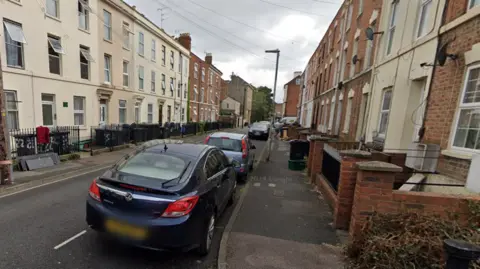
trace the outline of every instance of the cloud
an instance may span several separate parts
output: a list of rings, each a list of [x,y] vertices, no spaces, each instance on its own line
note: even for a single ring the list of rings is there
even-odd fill
[[[264,53],[266,49],[281,49],[277,88],[276,101],[281,102],[283,98],[283,85],[291,79],[294,71],[303,71],[307,63],[340,5],[341,0],[333,0],[340,4],[335,5],[306,0],[266,0],[269,4],[259,0],[246,0],[240,1],[226,0],[124,0],[131,5],[135,5],[137,9],[171,35],[177,35],[183,32],[189,32],[192,37],[192,51],[203,59],[206,52],[213,53],[213,63],[224,73],[223,78],[228,80],[232,71],[257,87],[263,85],[273,88],[275,68],[275,55]],[[161,12],[156,9],[163,7],[169,7]],[[165,14],[161,23],[161,13]],[[299,9],[306,12],[298,12]]]

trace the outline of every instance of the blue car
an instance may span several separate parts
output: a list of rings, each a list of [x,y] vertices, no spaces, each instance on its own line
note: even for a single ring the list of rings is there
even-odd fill
[[[236,183],[234,167],[239,165],[233,160],[229,160],[225,154],[216,147],[199,144],[165,144],[148,142],[120,160],[117,164],[91,183],[86,204],[86,222],[93,229],[127,244],[144,248],[163,250],[180,250],[185,251],[195,249],[202,255],[208,254],[212,241],[216,220],[228,205],[234,202]]]
[[[212,134],[205,139],[205,144],[209,145],[214,146],[220,149],[224,152],[226,156],[238,162],[239,166],[235,167],[237,174],[238,178],[244,181],[248,179],[248,174],[253,168],[254,163],[255,159],[255,151],[256,147],[252,143],[246,134],[234,133],[221,132],[217,132]]]

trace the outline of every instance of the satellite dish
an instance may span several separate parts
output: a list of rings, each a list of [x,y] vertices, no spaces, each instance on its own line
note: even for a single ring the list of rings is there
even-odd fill
[[[354,55],[352,58],[352,62],[355,66],[356,64],[359,60],[357,55]]]
[[[367,29],[366,27],[365,33],[368,40],[372,40],[374,39],[375,31],[374,32],[373,28],[369,27]]]
[[[449,42],[447,42],[441,46],[438,51],[436,57],[437,61],[439,66],[444,66],[446,62],[447,58],[451,58],[453,60],[457,59],[457,55],[453,54],[449,54],[447,51],[448,46]]]

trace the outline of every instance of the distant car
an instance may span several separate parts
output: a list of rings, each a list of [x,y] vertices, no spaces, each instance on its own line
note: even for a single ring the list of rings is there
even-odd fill
[[[297,117],[286,117],[282,118],[279,122],[283,124],[284,125],[292,125],[297,121]]]
[[[248,137],[253,139],[256,138],[261,138],[265,140],[268,140],[270,131],[270,127],[269,125],[256,122],[251,125],[248,131]]]
[[[235,195],[236,185],[234,166],[238,165],[234,159],[230,161],[222,151],[215,147],[198,144],[158,144],[147,142],[147,146],[142,146],[124,158],[98,178],[94,179],[90,186],[86,204],[86,223],[95,230],[107,234],[120,241],[130,245],[151,249],[189,250],[195,248],[201,256],[209,253],[214,233],[216,221],[227,205],[233,203]]]
[[[235,167],[235,170],[237,173],[238,178],[244,181],[248,178],[248,174],[253,168],[254,163],[255,159],[255,151],[256,147],[251,142],[245,134],[235,133],[217,132],[208,136],[205,140],[205,144],[217,147],[228,157],[236,160],[239,166]]]

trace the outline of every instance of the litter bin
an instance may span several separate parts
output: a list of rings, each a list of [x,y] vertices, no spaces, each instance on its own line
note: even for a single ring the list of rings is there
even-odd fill
[[[310,145],[309,141],[305,140],[293,140],[291,141],[290,142],[290,160],[304,160],[305,156],[308,156],[309,150],[309,145]]]

